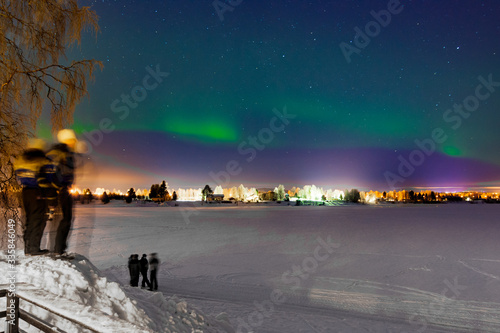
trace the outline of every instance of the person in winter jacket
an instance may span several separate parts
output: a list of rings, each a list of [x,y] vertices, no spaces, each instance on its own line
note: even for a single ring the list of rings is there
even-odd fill
[[[138,285],[140,273],[140,263],[138,258],[138,254],[132,254],[129,259],[128,265],[130,276],[130,285],[133,287],[137,287]]]
[[[147,276],[149,265],[148,259],[146,254],[143,254],[141,259],[140,260],[140,272],[142,276],[142,288],[145,288],[147,284],[148,289],[149,288],[151,288],[151,286]]]
[[[22,195],[23,207],[26,219],[24,227],[23,239],[25,244],[25,255],[38,255],[48,252],[45,250],[40,250],[40,244],[46,224],[47,203],[46,198],[47,189],[52,187],[49,173],[53,170],[51,161],[45,155],[44,150],[46,145],[44,140],[40,139],[31,139],[26,150],[23,153],[14,163],[14,170],[16,177],[22,186]]]
[[[78,141],[73,130],[67,129],[63,129],[57,133],[58,144],[54,145],[47,155],[57,167],[59,174],[58,180],[59,180],[58,196],[59,202],[62,212],[62,218],[57,229],[55,244],[55,253],[61,255],[65,253],[67,246],[67,240],[71,227],[73,216],[73,199],[68,189],[73,185],[75,168],[75,156],[74,152]]]
[[[153,291],[154,290],[158,290],[157,272],[160,262],[158,258],[156,253],[151,253],[149,262],[150,270],[150,284],[151,286],[149,290]]]

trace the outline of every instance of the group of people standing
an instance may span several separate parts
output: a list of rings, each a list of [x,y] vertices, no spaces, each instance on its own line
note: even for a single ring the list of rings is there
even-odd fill
[[[58,142],[48,149],[47,143],[41,139],[31,139],[26,150],[14,161],[14,171],[17,178],[22,187],[22,199],[25,218],[23,237],[26,255],[40,255],[51,252],[62,256],[66,255],[67,243],[67,238],[69,234],[73,217],[73,200],[69,190],[74,183],[75,161],[75,152],[78,141],[73,130],[63,129],[57,133]],[[40,248],[44,230],[48,221],[56,210],[62,215],[56,230],[55,243],[52,250]]]
[[[154,291],[158,290],[157,273],[160,261],[159,260],[156,253],[151,253],[150,255],[149,262],[146,254],[143,254],[141,259],[139,260],[139,254],[133,254],[129,257],[128,264],[129,271],[130,275],[130,285],[133,287],[138,287],[139,283],[140,275],[142,275],[142,283],[141,287],[144,288],[147,286],[150,291]],[[150,278],[148,281],[148,269],[150,272]]]

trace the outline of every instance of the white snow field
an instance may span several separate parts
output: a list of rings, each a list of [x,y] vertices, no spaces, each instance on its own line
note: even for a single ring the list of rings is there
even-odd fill
[[[76,255],[74,260],[56,260],[48,256],[26,257],[19,251],[16,269],[15,293],[20,297],[21,308],[50,324],[54,325],[65,332],[87,332],[86,327],[98,332],[223,332],[233,331],[227,321],[207,317],[199,311],[192,309],[186,302],[175,297],[167,297],[157,292],[152,293],[140,289],[120,286],[118,283],[110,281],[100,273],[98,269],[90,263],[88,259],[80,255]],[[0,271],[5,272],[12,271],[5,261],[6,257],[3,255],[0,261]],[[21,330],[29,332],[39,332],[38,329],[21,321]],[[9,284],[8,274],[2,274],[0,281],[3,290]],[[76,324],[59,315],[78,321]],[[5,318],[2,322],[2,332],[5,327]],[[5,310],[5,303],[3,302],[1,310]],[[30,302],[23,300],[28,298]]]
[[[69,250],[85,256],[71,262],[47,262],[47,258],[24,259],[26,268],[21,274],[33,276],[26,281],[57,295],[61,292],[42,282],[45,277],[70,268],[57,266],[74,265],[88,281],[56,281],[81,299],[87,284],[97,288],[87,310],[110,314],[121,320],[117,325],[136,324],[128,332],[145,330],[164,331],[310,332],[500,332],[500,205],[475,204],[401,205],[347,205],[335,207],[289,206],[285,204],[207,204],[179,203],[179,207],[113,202],[109,204],[77,205]],[[158,280],[161,294],[130,287],[127,263],[128,255],[157,252],[161,262]],[[181,326],[187,317],[192,319],[188,324]]]

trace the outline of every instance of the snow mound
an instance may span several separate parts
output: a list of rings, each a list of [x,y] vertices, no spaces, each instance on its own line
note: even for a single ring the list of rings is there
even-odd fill
[[[48,256],[27,257],[19,254],[16,266],[16,292],[21,298],[21,308],[48,322],[66,331],[73,332],[81,331],[83,327],[43,309],[43,307],[84,324],[100,332],[235,332],[228,322],[206,316],[197,310],[190,308],[186,302],[175,297],[166,298],[159,292],[154,293],[136,288],[123,287],[119,283],[109,281],[88,259],[80,255],[75,255],[75,259],[71,260],[56,259]],[[5,272],[11,271],[4,253],[0,253],[0,271]],[[7,274],[1,274],[0,284],[7,285],[9,281]],[[22,322],[22,328],[27,331],[37,332],[37,330]],[[23,300],[23,297],[38,304],[34,305]]]

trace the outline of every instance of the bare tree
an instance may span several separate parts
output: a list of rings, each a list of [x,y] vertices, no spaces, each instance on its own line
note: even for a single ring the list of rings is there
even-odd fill
[[[95,60],[87,60],[71,61],[65,57],[67,47],[80,43],[82,31],[89,29],[95,33],[99,30],[97,14],[88,7],[79,6],[77,0],[0,0],[0,209],[4,215],[0,225],[1,235],[6,235],[7,220],[14,217],[18,222],[19,188],[14,178],[12,162],[15,156],[20,153],[28,138],[34,135],[39,117],[44,109],[50,110],[52,132],[54,132],[71,124],[75,107],[82,97],[87,94],[87,79],[93,79],[93,72],[96,67],[102,67],[102,63]],[[1,238],[0,248],[4,247],[4,237]]]

